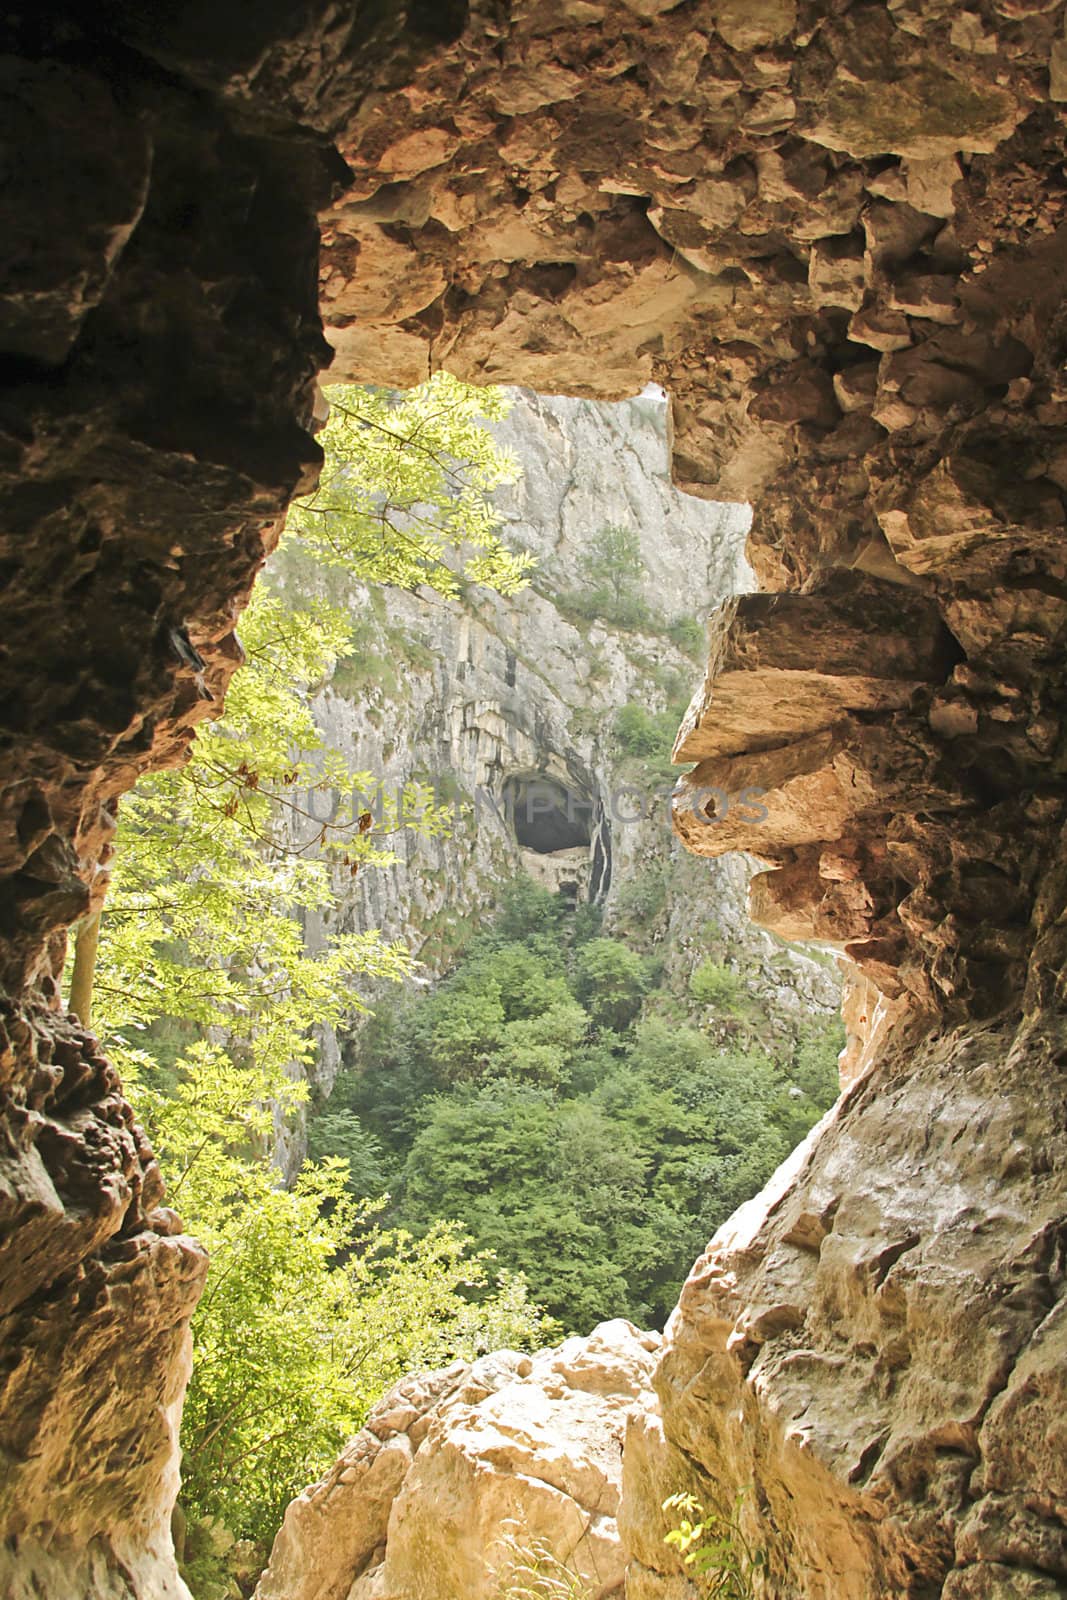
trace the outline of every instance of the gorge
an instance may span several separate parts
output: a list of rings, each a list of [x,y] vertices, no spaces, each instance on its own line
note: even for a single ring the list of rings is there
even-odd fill
[[[752,904],[771,929],[840,945],[861,974],[849,1004],[866,1019],[852,1088],[766,1192],[724,1227],[689,1275],[655,1370],[663,1424],[631,1432],[621,1497],[630,1597],[685,1597],[687,1577],[662,1539],[661,1502],[684,1481],[733,1501],[768,1558],[761,1585],[772,1596],[1050,1596],[1064,1593],[1064,1144],[1063,555],[1066,32],[1063,0],[576,0],[547,4],[144,6],[110,0],[5,12],[0,496],[7,627],[0,657],[4,739],[0,1215],[0,1584],[12,1595],[181,1596],[168,1526],[178,1473],[174,1439],[204,1258],[165,1203],[157,1166],[109,1061],[60,1003],[65,929],[102,900],[116,798],[143,772],[180,761],[196,722],[215,713],[241,654],[233,627],[290,498],[314,480],[316,375],[334,353],[328,379],[408,386],[432,372],[613,401],[659,383],[670,396],[673,477],[689,493],[754,506],[747,553],[761,591],[729,602],[677,750],[707,790],[765,789],[768,818],[713,835],[768,862]]]
[[[809,956],[752,925],[745,909],[750,868],[738,857],[698,863],[671,834],[669,797],[674,781],[666,747],[690,697],[695,665],[703,662],[706,617],[750,580],[741,554],[748,513],[678,493],[668,478],[666,397],[659,391],[614,406],[513,392],[508,415],[492,432],[521,468],[519,479],[493,495],[508,543],[534,557],[529,588],[508,598],[474,585],[454,600],[393,589],[387,595],[332,571],[330,597],[357,618],[359,655],[345,660],[311,706],[323,741],[394,796],[419,783],[440,799],[450,823],[447,833],[427,838],[411,826],[387,840],[400,857],[392,868],[334,876],[337,906],[329,918],[309,918],[306,935],[313,946],[338,931],[376,927],[418,956],[421,984],[447,967],[518,875],[602,912],[606,932],[621,931],[632,946],[663,964],[662,987],[685,1008],[694,970],[706,958],[737,971],[773,1037],[796,1039],[806,1022],[829,1016],[839,1006],[839,980],[832,959]],[[298,545],[269,568],[282,590],[323,581],[319,573],[302,572]],[[337,1037],[327,1034],[319,1057],[318,1090],[328,1093],[341,1058]],[[611,573],[621,593],[595,587],[598,570]],[[308,797],[307,809],[325,816],[333,798]],[[297,832],[310,838],[315,825],[304,817]]]

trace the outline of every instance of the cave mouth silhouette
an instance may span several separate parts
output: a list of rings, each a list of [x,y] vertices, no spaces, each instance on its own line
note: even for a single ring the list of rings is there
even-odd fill
[[[518,844],[539,854],[550,855],[559,851],[590,847],[592,840],[593,803],[590,797],[545,775],[510,776],[504,784],[504,801]]]

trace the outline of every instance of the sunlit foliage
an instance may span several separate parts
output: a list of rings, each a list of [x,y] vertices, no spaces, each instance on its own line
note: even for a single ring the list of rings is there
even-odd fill
[[[303,928],[311,914],[329,924],[343,876],[388,864],[393,831],[403,824],[439,834],[448,821],[418,784],[398,796],[379,795],[372,774],[351,771],[343,751],[325,747],[311,712],[314,695],[359,648],[353,617],[330,601],[328,582],[279,585],[267,571],[238,624],[247,660],[233,678],[222,717],[198,727],[186,765],[148,777],[123,801],[95,972],[94,1019],[152,1139],[169,1185],[168,1200],[211,1254],[207,1290],[194,1318],[194,1366],[183,1421],[183,1504],[197,1528],[225,1526],[231,1536],[264,1540],[273,1532],[286,1501],[324,1468],[382,1391],[407,1369],[504,1344],[537,1344],[550,1333],[519,1275],[500,1272],[484,1249],[472,1255],[463,1231],[445,1223],[412,1235],[378,1224],[378,1206],[355,1202],[347,1163],[324,1149],[288,1189],[271,1161],[277,1124],[304,1102],[318,1025],[337,1025],[361,1005],[360,988],[410,972],[409,953],[371,928],[335,935],[311,950]],[[505,411],[503,397],[441,376],[405,397],[352,389],[333,391],[322,486],[293,510],[284,539],[307,574],[336,563],[364,582],[429,586],[444,596],[476,582],[510,593],[523,584],[529,560],[502,545],[488,493],[517,473],[483,424]]]
[[[586,1331],[602,1318],[625,1313],[638,1323],[661,1322],[674,1304],[683,1277],[720,1222],[757,1190],[836,1096],[839,1025],[815,1022],[795,1041],[768,1048],[736,1018],[737,1036],[726,1044],[693,1022],[669,1022],[643,1011],[643,1001],[656,997],[657,967],[623,943],[600,935],[596,920],[522,881],[508,897],[496,928],[474,939],[451,975],[438,988],[372,1022],[361,1034],[354,1064],[319,1113],[337,1155],[352,1150],[356,1166],[373,1150],[376,1182],[392,1192],[391,1217],[418,1232],[450,1218],[529,1277],[532,1295],[569,1328]],[[742,979],[731,973],[731,1000],[744,991]]]

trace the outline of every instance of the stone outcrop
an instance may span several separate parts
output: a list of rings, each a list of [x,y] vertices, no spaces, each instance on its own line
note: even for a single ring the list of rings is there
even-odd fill
[[[791,607],[738,606],[722,692],[742,704],[747,670],[795,672],[796,718],[777,712],[769,748],[757,701],[734,749],[709,752],[704,780],[774,775],[767,819],[733,835],[769,863],[757,902],[776,925],[830,932],[901,1014],[837,1117],[700,1269],[672,1326],[662,1374],[666,1439],[727,1498],[748,1483],[751,1532],[771,1549],[779,1593],[966,1597],[1062,1592],[1061,1292],[1064,898],[1062,723],[1065,632],[1064,139],[1067,51],[1063,0],[582,0],[372,7],[335,4],[139,8],[108,0],[95,8],[9,6],[2,21],[6,157],[0,311],[4,579],[0,1091],[3,1095],[2,1574],[5,1589],[130,1597],[173,1588],[165,1528],[185,1324],[203,1264],[162,1211],[153,1165],[106,1063],[58,1004],[64,928],[101,895],[113,800],[146,766],[176,759],[238,658],[232,623],[287,496],[308,479],[313,372],[324,351],[314,306],[317,214],[322,213],[321,297],[339,374],[403,384],[433,368],[607,399],[659,380],[672,394],[675,478],[700,494],[755,502],[749,555],[764,590],[791,592]],[[825,659],[827,606],[877,616],[877,656]],[[786,644],[806,609],[812,657],[798,664]],[[645,1563],[644,1594],[679,1592]]]
[[[1067,1355],[1063,1321],[1062,1196],[1065,1149],[1056,1128],[1065,1089],[1062,1061],[1046,1036],[992,1029],[894,1045],[760,1195],[725,1225],[691,1273],[671,1322],[657,1382],[666,1440],[653,1429],[630,1435],[626,1480],[640,1486],[639,1505],[657,1504],[681,1482],[706,1500],[730,1500],[733,1487],[747,1489],[741,1513],[748,1534],[768,1555],[768,1591],[819,1596],[1062,1594],[1064,1581],[1062,1387]],[[635,1553],[637,1593],[669,1594],[669,1564],[645,1534]]]
[[[379,1403],[326,1477],[291,1504],[256,1593],[258,1600],[498,1600],[518,1565],[533,1552],[545,1552],[583,1583],[596,1600],[614,1600],[622,1595],[625,1561],[617,1526],[624,1437],[630,1417],[651,1403],[651,1381],[661,1339],[618,1319],[533,1357],[502,1352],[404,1381]]]

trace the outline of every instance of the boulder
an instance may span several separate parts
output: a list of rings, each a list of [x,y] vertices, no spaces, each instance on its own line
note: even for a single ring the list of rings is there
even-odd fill
[[[507,1351],[404,1380],[379,1403],[328,1474],[290,1505],[255,1600],[498,1600],[526,1563],[547,1563],[572,1576],[592,1600],[621,1596],[625,1562],[616,1520],[621,1490],[623,1443],[629,1418],[652,1402],[651,1381],[662,1339],[619,1318],[532,1357]]]

